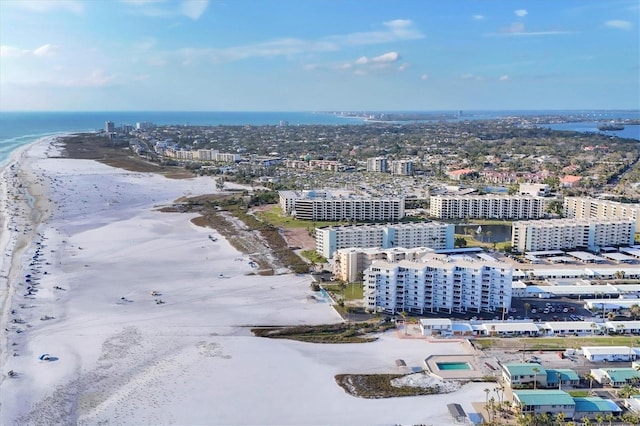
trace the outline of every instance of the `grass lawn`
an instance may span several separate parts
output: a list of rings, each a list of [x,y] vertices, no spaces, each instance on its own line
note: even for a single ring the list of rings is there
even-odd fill
[[[473,340],[474,344],[478,344],[485,348],[513,349],[518,350],[554,350],[572,348],[578,348],[584,346],[623,346],[636,347],[640,345],[640,339],[636,336],[586,336],[584,337],[552,337],[530,338],[481,338]]]
[[[347,283],[344,292],[345,300],[359,300],[363,298],[363,283]],[[342,296],[342,290],[339,284],[323,284],[323,288],[327,291],[331,293]]]
[[[301,255],[306,258],[311,262],[315,263],[316,264],[320,264],[327,263],[327,259],[316,251],[314,250],[305,250],[301,252]]]
[[[568,393],[573,397],[588,397],[589,395],[589,391],[583,390],[570,390],[566,392]]]
[[[463,238],[467,243],[467,247],[482,247],[486,249],[493,249],[495,243],[495,250],[504,250],[506,247],[511,245],[511,241],[497,242],[496,243],[492,242],[482,242],[478,240],[471,236],[464,234],[455,234],[454,238]]]
[[[317,222],[298,220],[292,217],[283,215],[282,211],[279,205],[273,205],[270,209],[256,212],[256,216],[275,227],[288,228],[307,228],[311,229],[319,227],[345,224],[345,222],[331,222],[315,221]]]

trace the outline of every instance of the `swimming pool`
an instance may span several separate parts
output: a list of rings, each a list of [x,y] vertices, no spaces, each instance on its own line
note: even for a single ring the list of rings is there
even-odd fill
[[[441,370],[470,370],[472,369],[469,363],[465,362],[440,362],[436,363],[437,367]]]

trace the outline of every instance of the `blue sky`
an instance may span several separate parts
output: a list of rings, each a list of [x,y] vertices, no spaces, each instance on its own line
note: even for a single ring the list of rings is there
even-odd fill
[[[496,0],[303,0],[111,0],[73,1],[0,0],[0,110],[91,111],[124,110],[249,111],[531,109],[640,109],[640,0],[540,0],[518,1]]]

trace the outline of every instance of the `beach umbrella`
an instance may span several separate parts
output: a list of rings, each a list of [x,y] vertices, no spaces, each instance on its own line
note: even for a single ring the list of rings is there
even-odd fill
[[[41,360],[49,360],[50,356],[49,354],[45,353],[46,354],[42,354],[39,358]]]

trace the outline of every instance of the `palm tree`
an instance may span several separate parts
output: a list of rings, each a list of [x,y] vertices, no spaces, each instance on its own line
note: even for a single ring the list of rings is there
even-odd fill
[[[531,304],[529,303],[524,303],[525,315],[526,318],[528,315],[528,313],[531,308]]]
[[[634,319],[635,321],[637,318],[640,314],[640,305],[636,304],[635,304],[630,307],[630,312]]]
[[[561,390],[562,382],[562,375],[559,371],[558,373],[557,371],[556,376],[558,380],[558,389]]]
[[[485,388],[484,390],[485,394],[485,405],[489,404],[488,403],[488,396],[490,392],[490,389],[489,388]]]
[[[555,422],[563,426],[565,419],[566,416],[564,412],[558,412],[555,417]]]
[[[581,418],[581,420],[583,424],[583,426],[591,426],[591,420],[586,416],[585,416]]]
[[[549,414],[545,412],[546,413],[541,413],[540,415],[536,416],[536,424],[546,425],[550,425],[551,423],[551,419]]]
[[[590,388],[590,392],[592,389],[593,381],[595,378],[591,373],[587,373],[584,375],[584,379],[587,380],[589,380]]]
[[[502,406],[505,388],[504,385],[501,385],[493,389],[494,390],[498,397],[499,405],[500,409]]]
[[[403,325],[405,333],[406,336],[408,333],[408,328],[407,321],[406,316],[407,318],[407,312],[403,310],[400,314],[403,319]]]
[[[534,382],[533,380],[534,390],[538,389],[537,388],[537,376],[539,372],[540,374],[540,369],[537,367],[533,367],[532,370],[534,373]]]
[[[608,421],[609,425],[610,426],[612,426],[612,422],[614,421],[615,417],[613,414],[614,413],[609,413],[605,416],[605,420]]]
[[[621,419],[625,422],[630,424],[628,425],[634,425],[639,424],[640,420],[636,414],[628,411],[623,414],[622,413]]]
[[[598,413],[597,415],[596,413],[595,419],[597,423],[598,426],[602,426],[603,421],[604,423],[605,417],[602,413]]]

